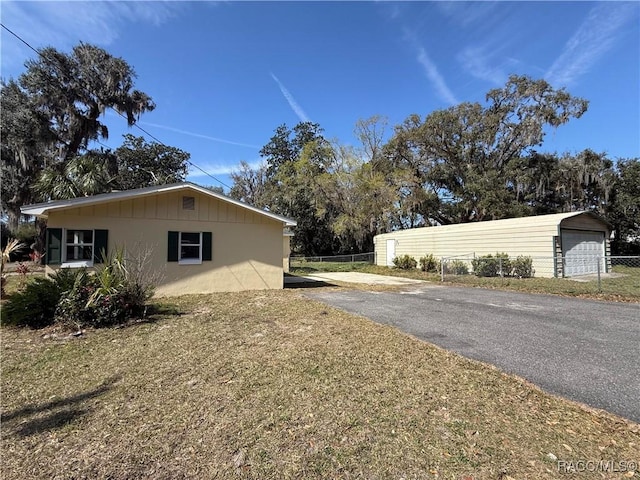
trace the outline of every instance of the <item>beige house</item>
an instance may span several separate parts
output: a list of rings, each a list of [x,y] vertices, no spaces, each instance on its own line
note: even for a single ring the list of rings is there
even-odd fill
[[[126,252],[152,249],[150,265],[155,272],[160,272],[162,279],[157,289],[158,295],[169,295],[283,288],[283,271],[288,264],[289,248],[289,228],[296,225],[295,221],[248,205],[194,184],[186,182],[25,206],[21,213],[47,219],[47,243],[45,261],[48,275],[59,268],[92,267],[101,260],[101,250],[111,251],[122,246]]]
[[[599,265],[603,273],[609,267],[603,258],[611,253],[609,241],[612,225],[591,212],[571,212],[566,213],[534,216],[501,220],[409,229],[378,235],[374,239],[377,265],[392,266],[394,257],[407,254],[417,259],[427,254],[432,254],[437,257],[456,258],[468,262],[470,258],[501,252],[507,253],[510,257],[531,256],[536,277],[560,277],[596,273]]]

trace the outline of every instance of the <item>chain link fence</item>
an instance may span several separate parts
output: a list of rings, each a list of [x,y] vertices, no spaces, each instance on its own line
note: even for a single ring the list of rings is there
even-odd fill
[[[311,263],[364,263],[373,264],[375,261],[375,252],[367,252],[368,253],[338,255],[334,256],[291,256],[289,259],[289,264],[290,268],[301,268],[306,266]]]

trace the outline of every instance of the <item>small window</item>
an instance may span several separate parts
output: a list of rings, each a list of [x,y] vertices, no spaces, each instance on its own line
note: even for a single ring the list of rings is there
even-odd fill
[[[66,230],[64,251],[65,255],[64,261],[69,263],[82,262],[92,263],[94,256],[94,245],[93,230]]]
[[[195,210],[195,197],[189,196],[183,196],[183,210]]]
[[[202,234],[199,232],[180,232],[179,237],[179,263],[189,264],[200,263],[202,262]]]
[[[203,262],[212,261],[212,232],[187,232],[169,231],[167,239],[167,262],[178,262],[181,264],[200,264]]]

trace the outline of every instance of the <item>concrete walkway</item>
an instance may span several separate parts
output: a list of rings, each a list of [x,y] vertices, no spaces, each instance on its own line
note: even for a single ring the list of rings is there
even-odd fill
[[[321,272],[321,273],[305,275],[294,275],[285,276],[285,285],[291,285],[316,282],[323,283],[339,282],[375,285],[387,285],[392,286],[421,284],[426,282],[419,280],[398,277],[356,272]]]

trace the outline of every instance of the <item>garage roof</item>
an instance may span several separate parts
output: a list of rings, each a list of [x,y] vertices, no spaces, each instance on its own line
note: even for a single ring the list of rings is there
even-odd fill
[[[535,228],[537,227],[542,230],[557,231],[558,226],[562,227],[563,221],[579,216],[588,216],[593,218],[605,225],[609,230],[613,229],[613,225],[593,212],[583,211],[575,211],[562,213],[530,216],[489,221],[464,223],[445,225],[413,228],[411,229],[399,230],[378,235],[375,237],[383,237],[401,234],[411,235],[418,232],[427,231],[432,233],[437,231],[441,232],[446,231],[451,232],[459,230],[467,232],[474,231],[478,231],[508,229],[519,229],[520,227]]]

